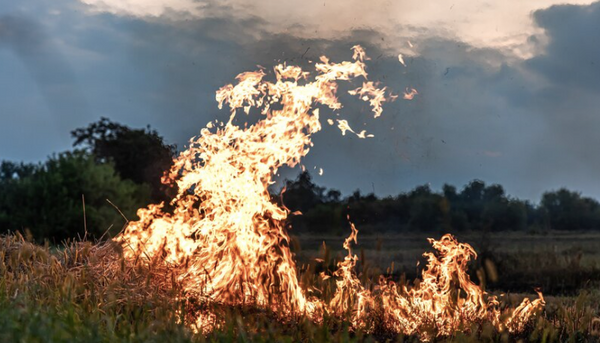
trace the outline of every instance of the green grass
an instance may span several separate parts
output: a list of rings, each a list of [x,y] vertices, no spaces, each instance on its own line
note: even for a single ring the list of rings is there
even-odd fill
[[[95,245],[88,242],[72,242],[59,249],[35,245],[18,236],[0,236],[0,342],[251,342],[294,342],[298,341],[325,342],[417,341],[417,337],[405,337],[378,331],[369,335],[359,332],[351,332],[345,324],[334,318],[326,318],[322,324],[316,324],[302,318],[293,318],[283,321],[274,313],[254,308],[215,308],[224,321],[224,326],[206,335],[194,334],[186,324],[198,309],[198,305],[181,293],[168,268],[157,265],[144,266],[127,263],[120,257],[119,248],[109,243]],[[438,340],[457,342],[511,342],[515,341],[564,342],[598,341],[600,337],[600,290],[588,287],[575,296],[548,296],[545,312],[533,321],[527,331],[518,337],[512,337],[504,333],[499,333],[486,324],[475,324],[468,334],[460,333]],[[502,297],[505,306],[517,304],[524,294],[510,294]],[[316,270],[308,268],[300,277],[306,279]]]

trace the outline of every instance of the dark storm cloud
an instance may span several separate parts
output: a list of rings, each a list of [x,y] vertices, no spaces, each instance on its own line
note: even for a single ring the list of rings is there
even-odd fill
[[[600,37],[600,1],[587,6],[560,5],[536,11],[533,16],[537,25],[544,29],[549,41],[544,53],[527,61],[527,66],[545,77],[551,82],[565,88],[574,87],[586,90],[600,91],[600,44],[598,44]]]
[[[585,6],[560,5],[537,11],[532,15],[536,23],[544,30],[547,43],[538,55],[524,62],[520,67],[526,77],[515,75],[514,70],[510,72],[514,78],[521,78],[519,91],[513,89],[508,98],[518,107],[523,106],[527,111],[527,115],[539,117],[540,135],[531,140],[533,154],[531,163],[527,164],[528,178],[537,178],[549,188],[570,187],[595,196],[600,196],[600,189],[597,185],[597,176],[600,172],[600,156],[596,148],[600,143],[600,96],[600,46],[597,42],[600,37],[600,2]],[[535,38],[536,42],[544,40]]]

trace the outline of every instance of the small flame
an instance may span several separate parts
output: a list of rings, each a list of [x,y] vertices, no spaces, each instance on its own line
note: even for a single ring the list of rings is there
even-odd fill
[[[402,65],[406,67],[406,65],[402,54],[399,54],[398,57],[399,61]]]
[[[353,90],[347,92],[352,95],[358,95],[360,99],[366,102],[369,102],[370,105],[374,114],[374,118],[379,117],[383,111],[382,107],[382,103],[395,100],[398,96],[392,95],[385,96],[386,87],[381,88],[377,88],[376,84],[370,81],[364,82],[362,86]]]
[[[415,95],[417,95],[419,94],[417,90],[413,88],[406,88],[406,90],[403,97],[406,100],[413,100]]]
[[[274,67],[275,82],[266,81],[267,74],[263,69],[239,74],[235,85],[227,85],[215,92],[219,108],[226,105],[231,109],[228,123],[207,126],[174,161],[173,168],[163,177],[163,182],[177,185],[178,192],[171,202],[173,213],[164,210],[164,204],[155,204],[138,210],[139,221],[129,223],[127,229],[115,239],[122,244],[126,258],[149,264],[162,263],[174,270],[185,294],[206,304],[247,305],[270,309],[283,319],[300,314],[320,323],[326,313],[336,316],[348,316],[353,328],[372,329],[371,315],[381,313],[382,326],[393,332],[420,335],[424,340],[432,337],[424,328],[434,327],[437,335],[448,335],[457,330],[467,330],[471,322],[489,320],[500,330],[521,331],[529,319],[544,303],[543,298],[523,302],[506,321],[501,320],[497,299],[486,294],[470,281],[466,272],[467,262],[477,256],[469,244],[461,244],[448,234],[438,241],[430,240],[439,255],[425,254],[429,261],[420,283],[409,288],[382,278],[376,290],[365,289],[354,271],[358,256],[352,254],[351,243],[356,244],[358,231],[351,223],[351,235],[343,242],[348,254],[333,275],[336,285],[335,294],[330,301],[308,295],[310,290],[303,289],[298,281],[297,268],[289,247],[290,240],[284,225],[289,213],[287,209],[272,202],[268,189],[280,167],[298,165],[313,145],[310,137],[321,129],[319,109],[312,109],[315,104],[336,111],[343,107],[337,97],[337,82],[363,77],[366,81],[349,93],[369,102],[375,117],[381,116],[383,103],[394,100],[395,96],[386,93],[386,88],[368,81],[365,63],[368,58],[361,46],[353,46],[353,62],[334,63],[324,56],[315,64],[316,76],[298,67],[281,64]],[[206,310],[196,315],[192,328],[199,332],[209,332],[219,327],[219,319],[216,313]],[[253,107],[264,117],[253,125],[239,127],[233,123],[239,109],[248,115]],[[336,119],[343,136],[348,130],[361,138],[372,137],[365,132],[355,133],[345,119]],[[323,282],[332,276],[321,273]],[[418,93],[413,88],[410,98]]]
[[[358,133],[353,130],[349,125],[346,119],[339,119],[337,120],[338,124],[338,127],[343,135],[347,134],[346,133],[346,132],[350,132],[356,135],[357,137],[362,139],[375,137],[374,136],[373,134],[366,134],[366,130],[362,130],[362,131]]]

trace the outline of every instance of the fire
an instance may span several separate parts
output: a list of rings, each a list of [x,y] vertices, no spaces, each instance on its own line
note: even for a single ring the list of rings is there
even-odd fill
[[[404,66],[406,67],[406,66],[403,55],[401,54],[399,54],[398,57],[399,62]]]
[[[406,88],[406,91],[404,92],[403,99],[407,100],[411,100],[414,99],[415,95],[418,95],[418,91],[416,89],[412,88]]]
[[[477,255],[468,244],[459,244],[449,234],[438,241],[430,240],[439,255],[426,254],[429,263],[420,283],[409,288],[383,278],[374,290],[365,289],[353,271],[358,257],[351,252],[351,242],[356,243],[357,231],[353,224],[351,234],[343,245],[349,253],[333,275],[337,289],[330,302],[310,295],[313,290],[303,288],[298,279],[296,265],[289,247],[290,239],[283,225],[290,211],[273,203],[268,190],[278,169],[284,166],[296,167],[312,147],[311,136],[321,130],[319,105],[337,111],[343,108],[337,97],[338,82],[364,78],[362,86],[348,92],[369,104],[375,117],[382,115],[382,104],[397,98],[367,79],[365,51],[359,46],[353,46],[353,60],[334,63],[324,56],[315,65],[315,76],[299,67],[281,64],[273,69],[275,82],[266,81],[267,74],[263,69],[237,75],[237,84],[224,86],[216,92],[216,99],[221,109],[226,104],[231,110],[228,122],[211,122],[175,160],[173,166],[162,182],[176,184],[178,193],[171,202],[173,211],[166,211],[161,203],[138,210],[140,220],[129,224],[124,233],[115,239],[123,246],[126,259],[149,264],[161,263],[176,271],[176,276],[186,296],[208,304],[231,306],[244,305],[270,309],[282,319],[298,316],[305,316],[320,323],[325,313],[349,318],[353,327],[372,331],[372,316],[377,313],[382,321],[379,325],[394,332],[420,335],[424,340],[433,336],[423,328],[434,326],[436,335],[448,335],[455,331],[468,329],[468,323],[489,320],[500,330],[521,331],[529,319],[544,303],[542,298],[521,304],[508,319],[502,319],[496,298],[488,295],[470,281],[466,271],[467,263]],[[205,333],[219,326],[219,317],[208,309],[197,314],[195,328]],[[242,128],[235,123],[240,109],[246,114],[256,111],[262,118],[254,124]],[[364,131],[356,134],[345,119],[336,119],[343,135],[347,130],[362,138],[372,137]]]

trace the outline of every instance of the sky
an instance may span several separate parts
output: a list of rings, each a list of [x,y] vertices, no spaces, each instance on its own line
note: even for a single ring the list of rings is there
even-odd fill
[[[445,182],[460,187],[475,179],[502,184],[509,195],[538,202],[543,192],[564,187],[600,199],[600,16],[600,2],[583,1],[521,0],[489,1],[455,0],[394,1],[268,0],[252,2],[234,0],[23,0],[0,2],[0,160],[41,162],[54,153],[71,149],[70,131],[105,117],[134,128],[149,125],[180,149],[212,119],[227,119],[228,113],[218,110],[214,95],[218,88],[234,81],[235,75],[262,66],[269,68],[283,61],[304,66],[326,54],[335,62],[350,59],[352,46],[360,43],[371,57],[368,66],[369,77],[400,93],[410,86],[420,93],[411,101],[401,100],[385,105],[382,117],[373,119],[364,103],[352,100],[341,110],[353,128],[364,128],[376,137],[364,140],[340,134],[338,128],[326,126],[314,138],[315,146],[303,162],[309,170],[323,168],[323,175],[313,174],[315,183],[349,194],[357,189],[382,196],[395,195],[426,183],[438,191]],[[403,54],[406,67],[398,61],[398,54]],[[292,178],[298,170],[282,173]]]

